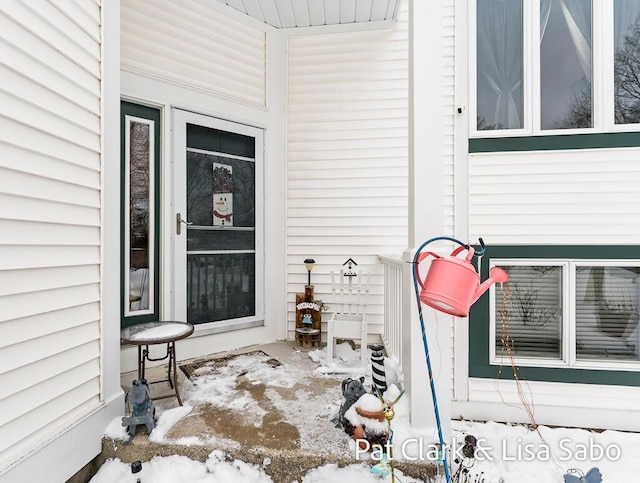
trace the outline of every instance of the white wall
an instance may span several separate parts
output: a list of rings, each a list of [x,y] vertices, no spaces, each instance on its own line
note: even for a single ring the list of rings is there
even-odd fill
[[[253,27],[219,12],[220,8],[216,5],[207,6],[194,0],[156,0],[152,2],[141,0],[122,0],[121,13],[122,17],[121,40],[122,67],[130,72],[141,73],[154,78],[166,80],[174,84],[259,106],[266,106],[266,53],[265,48],[266,36],[264,30]]]
[[[471,154],[469,158],[469,195],[470,231],[473,236],[484,236],[486,241],[493,244],[614,244],[637,243],[640,232],[640,192],[638,188],[640,180],[639,149],[635,148]]]
[[[193,336],[179,343],[177,350],[179,359],[195,357],[285,337],[285,275],[282,268],[285,264],[285,194],[284,135],[285,49],[284,36],[278,31],[243,15],[215,1],[206,6],[200,2],[185,0],[177,4],[167,1],[149,3],[136,0],[125,0],[122,11],[122,95],[124,99],[157,107],[162,110],[162,188],[161,201],[162,223],[161,318],[173,318],[172,238],[174,233],[175,215],[172,209],[172,122],[171,111],[173,107],[261,128],[265,130],[265,263],[265,326],[205,336]],[[135,369],[135,352],[132,347],[122,350],[122,372]],[[210,46],[205,57],[193,58],[193,45]],[[157,66],[146,64],[148,56],[160,55]],[[155,30],[139,29],[138,25],[154,24]],[[196,68],[197,74],[180,75]],[[217,31],[224,33],[223,38],[217,38]],[[159,53],[170,52],[166,58]],[[226,73],[218,78],[221,69]]]
[[[407,245],[408,72],[408,10],[405,3],[396,26],[390,29],[290,37],[288,41],[287,95],[287,265],[288,337],[293,338],[295,310],[295,294],[302,291],[308,277],[302,260],[309,257],[317,260],[311,277],[317,297],[330,305],[330,271],[338,271],[349,257],[355,259],[360,269],[370,273],[371,295],[368,305],[369,333],[379,333],[382,328],[382,268],[377,259],[379,253],[400,253]]]
[[[111,45],[117,46],[118,6],[103,9],[98,2],[71,4],[41,2],[36,10],[29,2],[2,2],[0,20],[0,34],[4,47],[0,76],[2,86],[0,100],[0,302],[0,479],[3,483],[17,481],[64,481],[100,452],[101,436],[108,421],[119,412],[122,401],[117,370],[100,369],[114,364],[114,359],[103,352],[104,340],[114,334],[106,326],[100,299],[105,279],[102,269],[102,234],[103,200],[102,167],[105,162],[102,135],[110,138],[112,131],[103,129],[107,111],[113,113],[112,88],[118,91],[118,84],[103,85],[105,69],[115,56]],[[102,27],[109,17],[109,31]]]

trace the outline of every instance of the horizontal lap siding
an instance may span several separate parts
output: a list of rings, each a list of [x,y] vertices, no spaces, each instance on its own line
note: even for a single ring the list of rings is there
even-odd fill
[[[0,205],[0,415],[0,471],[85,413],[100,401],[100,268],[101,64],[100,2],[75,2],[53,0],[34,3],[26,1],[0,2]]]
[[[296,37],[289,38],[287,123],[288,231],[288,335],[293,338],[295,293],[303,291],[306,275],[303,259],[313,257],[317,263],[311,275],[316,297],[331,305],[331,271],[338,271],[347,258],[354,257],[362,270],[370,273],[371,295],[368,300],[369,333],[378,333],[382,330],[383,304],[383,270],[376,256],[381,253],[400,253],[407,245],[408,83],[408,14],[406,4],[395,29],[365,32]]]
[[[121,5],[121,64],[124,69],[162,79],[180,85],[186,86],[260,106],[266,106],[266,38],[264,33],[223,15],[193,0],[174,1],[168,0],[122,0]]]
[[[470,203],[471,239],[482,235],[487,243],[554,244],[614,244],[637,243],[640,232],[638,221],[640,213],[640,165],[638,161],[640,149],[621,148],[614,149],[526,152],[495,153],[470,155]]]
[[[455,115],[456,109],[455,100],[455,0],[446,0],[443,4],[443,103],[444,111],[443,128],[444,132],[443,163],[443,235],[455,234],[455,220],[454,211],[455,207],[454,184],[454,129]],[[455,328],[461,321],[454,319],[450,332],[450,356],[451,398],[455,399],[455,379],[456,365],[455,355],[456,351]]]

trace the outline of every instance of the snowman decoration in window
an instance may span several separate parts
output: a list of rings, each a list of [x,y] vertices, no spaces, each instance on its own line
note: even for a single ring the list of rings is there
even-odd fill
[[[213,163],[213,180],[214,184],[213,197],[213,226],[233,226],[233,195],[234,187],[232,173],[232,166],[219,163]]]

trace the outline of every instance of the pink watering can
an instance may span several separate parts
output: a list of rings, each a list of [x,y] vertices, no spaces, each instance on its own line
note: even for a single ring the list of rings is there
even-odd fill
[[[470,246],[460,246],[453,251],[450,256],[441,256],[432,252],[425,252],[419,255],[417,259],[418,264],[430,255],[434,257],[424,281],[419,277],[419,265],[416,266],[417,281],[422,289],[419,298],[425,304],[435,309],[457,317],[467,317],[471,306],[492,284],[508,282],[508,274],[499,267],[491,267],[488,279],[480,284],[480,276],[470,262],[476,251]],[[457,255],[466,249],[467,253],[465,259],[457,258]]]

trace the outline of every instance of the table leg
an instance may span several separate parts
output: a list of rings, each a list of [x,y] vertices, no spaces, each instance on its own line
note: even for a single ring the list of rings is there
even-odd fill
[[[175,389],[176,397],[180,406],[182,406],[183,405],[179,392],[177,376],[177,364],[175,352],[175,343],[172,343],[173,375],[174,373]]]
[[[168,343],[167,351],[169,355],[168,370],[168,381],[171,388],[174,389],[174,383],[171,376],[172,372],[172,364],[175,358],[175,343],[173,342]],[[176,375],[175,370],[174,368],[173,376],[175,381]],[[177,385],[177,379],[176,382],[176,387]]]
[[[143,361],[142,350],[142,346],[138,344],[138,363],[137,372],[138,380],[139,380],[143,379],[143,375],[144,371],[143,366],[144,362]]]
[[[151,358],[148,345],[144,346],[140,345],[138,347],[138,379],[145,379],[145,372],[146,360],[153,361],[159,361],[169,359],[167,371],[168,371],[168,379],[171,389],[173,389],[180,406],[183,405],[179,392],[177,376],[177,362],[175,350],[175,341],[167,343],[167,352],[164,357],[156,358]],[[154,400],[157,399],[161,399],[169,397],[174,397],[174,395],[168,395],[151,398]],[[161,381],[149,381],[150,384],[165,382],[165,380]]]
[[[146,370],[146,360],[149,359],[149,346],[147,345],[142,351],[141,366],[141,370],[139,370],[140,379],[144,379],[147,377],[145,376]]]

